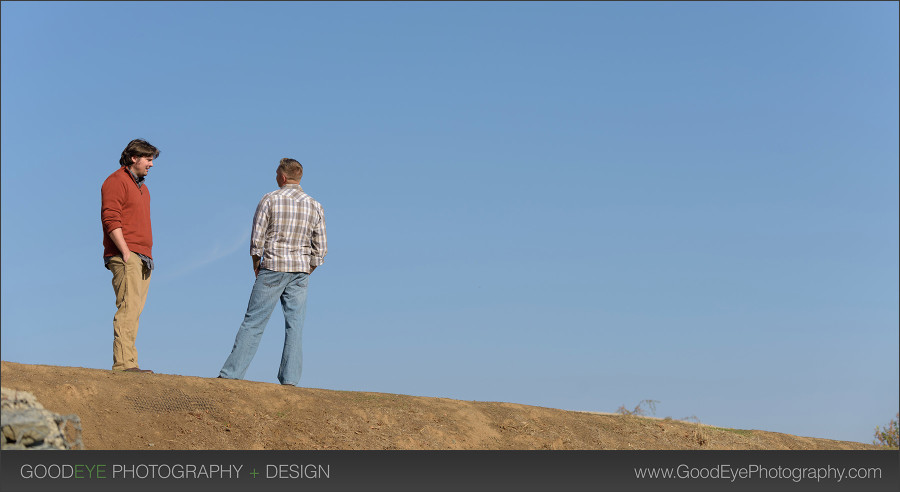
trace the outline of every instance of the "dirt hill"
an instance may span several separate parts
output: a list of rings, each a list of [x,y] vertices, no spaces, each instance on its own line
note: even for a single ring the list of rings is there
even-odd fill
[[[755,430],[728,429],[675,420],[569,411],[507,403],[466,401],[377,393],[353,392],[282,386],[277,384],[159,374],[126,373],[95,369],[22,364],[1,361],[2,387],[30,391],[47,410],[62,414],[76,414],[81,418],[85,449],[131,450],[140,449],[214,450],[243,449],[309,450],[330,449],[498,449],[710,449],[827,450],[878,449],[875,445],[805,437]]]

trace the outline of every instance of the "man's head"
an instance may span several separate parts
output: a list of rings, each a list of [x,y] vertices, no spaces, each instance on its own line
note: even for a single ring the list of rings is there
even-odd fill
[[[160,152],[157,148],[146,141],[141,139],[135,139],[130,142],[123,151],[120,158],[120,166],[129,166],[129,168],[139,179],[148,175],[149,168],[153,166],[153,160],[158,157]]]
[[[296,160],[289,158],[282,158],[277,169],[277,180],[280,187],[287,183],[291,183],[295,184],[300,182],[303,172],[303,166]]]

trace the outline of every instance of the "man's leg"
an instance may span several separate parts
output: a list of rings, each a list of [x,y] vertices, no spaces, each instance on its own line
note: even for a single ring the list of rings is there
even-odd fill
[[[300,379],[302,367],[302,331],[305,318],[309,273],[296,273],[281,295],[281,302],[285,318],[285,339],[282,357],[277,380],[286,385],[297,385]]]
[[[234,379],[243,379],[246,372],[258,348],[259,342],[270,317],[279,298],[290,278],[288,273],[260,269],[254,284],[244,319],[238,331],[232,351],[218,375],[223,378]]]
[[[127,265],[120,256],[113,256],[108,264],[113,276],[112,283],[116,296],[117,311],[113,321],[114,334],[113,347],[113,370],[123,370],[138,367],[137,353],[135,343],[139,322],[139,317],[143,309],[148,291],[150,277],[149,272],[145,272],[141,259],[135,254],[131,254]]]

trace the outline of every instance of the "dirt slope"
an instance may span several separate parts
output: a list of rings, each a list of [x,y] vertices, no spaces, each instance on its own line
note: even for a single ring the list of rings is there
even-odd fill
[[[84,446],[88,449],[168,449],[191,450],[235,449],[719,449],[877,449],[875,445],[804,437],[753,430],[721,429],[690,422],[578,412],[507,403],[478,402],[377,393],[350,392],[280,386],[276,384],[158,374],[134,374],[95,369],[21,364],[1,361],[0,372],[3,387],[33,392],[46,409],[62,414],[77,414],[82,420]]]

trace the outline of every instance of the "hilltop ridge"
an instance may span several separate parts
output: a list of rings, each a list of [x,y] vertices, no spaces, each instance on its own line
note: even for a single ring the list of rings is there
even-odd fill
[[[510,403],[469,401],[379,393],[341,391],[283,386],[278,384],[161,374],[136,374],[97,369],[25,364],[1,361],[2,387],[32,392],[46,409],[81,417],[85,449],[131,450],[144,449],[211,450],[248,449],[309,450],[332,449],[370,450],[389,449],[419,450],[466,449],[678,449],[853,450],[880,449],[876,445],[807,437],[756,430],[728,429],[675,420],[569,411]]]

